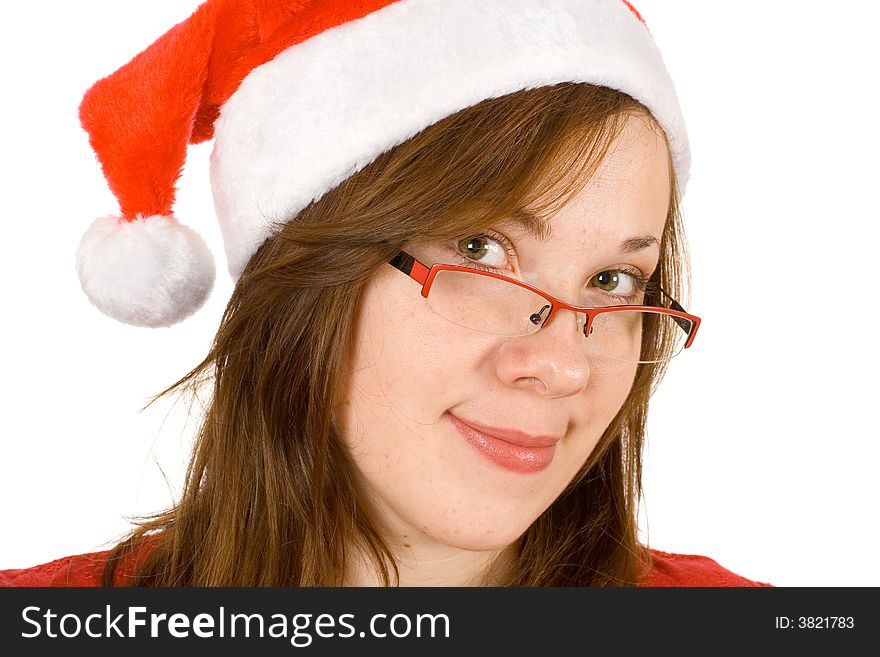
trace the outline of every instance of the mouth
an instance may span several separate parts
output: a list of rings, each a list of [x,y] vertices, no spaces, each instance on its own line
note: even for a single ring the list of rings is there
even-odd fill
[[[559,438],[547,435],[530,435],[514,430],[500,429],[477,426],[465,422],[450,412],[446,412],[459,435],[487,460],[506,470],[523,474],[536,473],[546,469],[552,463]]]

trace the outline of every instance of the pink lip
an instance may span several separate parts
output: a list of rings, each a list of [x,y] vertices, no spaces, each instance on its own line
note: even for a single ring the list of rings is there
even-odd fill
[[[464,422],[453,414],[449,413],[450,419],[462,437],[486,458],[503,468],[517,473],[533,473],[543,470],[549,466],[555,455],[556,445],[559,439],[549,435],[533,436],[519,431],[484,427]]]

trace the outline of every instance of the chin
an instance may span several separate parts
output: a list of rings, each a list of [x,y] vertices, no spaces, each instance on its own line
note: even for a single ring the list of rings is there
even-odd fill
[[[479,552],[500,550],[507,547],[521,536],[528,528],[531,522],[510,523],[504,526],[499,526],[496,519],[492,523],[476,520],[462,527],[460,524],[437,527],[435,531],[428,530],[428,535],[438,542],[458,549]]]

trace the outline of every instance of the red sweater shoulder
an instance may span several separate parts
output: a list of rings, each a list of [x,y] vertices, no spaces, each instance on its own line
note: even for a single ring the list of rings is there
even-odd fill
[[[751,580],[731,572],[710,558],[698,555],[668,553],[650,548],[649,553],[652,560],[650,569],[640,581],[640,586],[647,587],[771,587],[771,584]]]
[[[94,587],[101,586],[103,571],[110,551],[103,551],[64,557],[44,564],[22,569],[0,570],[0,586],[13,587]]]
[[[649,552],[652,561],[650,569],[640,580],[641,587],[768,587],[772,585],[747,579],[728,570],[709,557],[686,554],[674,554],[652,549]],[[101,586],[103,572],[110,551],[103,551],[65,557],[48,563],[28,568],[0,571],[0,586],[35,587],[92,587]],[[120,576],[127,570],[121,567]]]

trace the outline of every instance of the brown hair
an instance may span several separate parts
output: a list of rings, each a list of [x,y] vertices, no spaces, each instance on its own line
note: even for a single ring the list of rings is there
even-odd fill
[[[355,483],[354,467],[332,422],[350,366],[355,310],[366,282],[408,241],[459,238],[483,229],[524,206],[544,217],[584,186],[631,115],[654,123],[645,109],[626,94],[593,85],[565,83],[491,98],[444,119],[387,152],[291,219],[280,217],[275,234],[260,247],[237,283],[207,358],[153,401],[173,391],[196,394],[206,384],[213,390],[198,433],[180,501],[167,510],[138,520],[132,532],[114,548],[104,573],[104,585],[217,586],[340,586],[354,545],[364,549],[387,586],[396,583],[396,566],[390,549],[370,520],[365,500]],[[628,397],[576,478],[517,541],[512,563],[499,583],[512,586],[629,585],[636,583],[646,555],[637,538],[637,510],[641,489],[641,455],[649,396],[663,374],[663,365],[641,364]],[[675,177],[670,161],[670,204],[654,281],[679,299],[683,294],[686,257],[680,223]],[[145,554],[136,568],[120,580],[120,564],[134,554]],[[653,336],[645,336],[645,349],[663,348]]]

